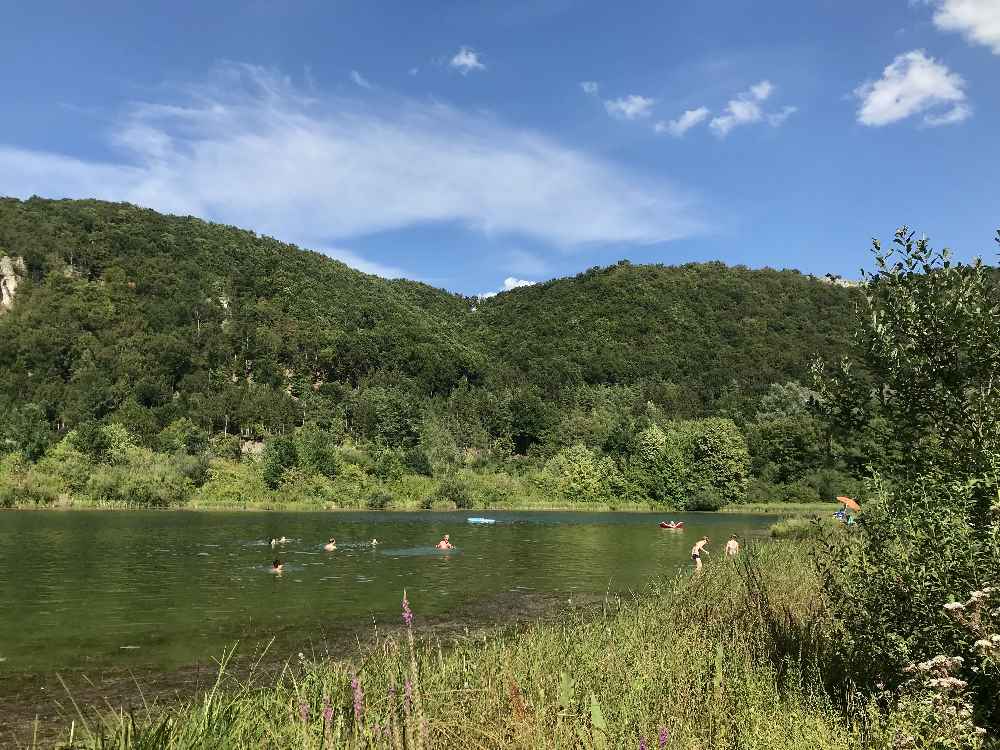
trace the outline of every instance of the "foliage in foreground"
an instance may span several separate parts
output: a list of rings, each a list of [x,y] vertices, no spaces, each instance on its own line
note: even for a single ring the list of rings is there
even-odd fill
[[[709,565],[702,576],[678,576],[641,594],[605,602],[599,612],[565,614],[557,622],[442,642],[415,636],[410,627],[364,646],[351,661],[299,659],[274,681],[238,680],[221,673],[216,688],[184,705],[135,715],[120,713],[78,720],[85,748],[424,748],[455,747],[506,748],[785,748],[792,750],[915,747],[981,748],[981,741],[970,723],[963,734],[943,725],[934,712],[965,700],[962,690],[935,703],[934,693],[917,686],[900,701],[880,708],[874,700],[836,706],[825,691],[838,631],[825,605],[808,547],[785,543],[748,550],[741,559]]]
[[[971,264],[955,263],[904,227],[898,231],[893,247],[885,252],[875,243],[876,270],[864,288],[866,312],[859,335],[862,360],[842,363],[826,382],[824,402],[837,429],[865,434],[869,443],[881,448],[867,459],[875,478],[864,497],[863,530],[846,549],[831,549],[826,567],[830,599],[846,629],[842,655],[850,676],[868,691],[883,685],[901,691],[934,659],[948,661],[947,675],[935,666],[937,686],[971,691],[968,707],[976,723],[1000,732],[1000,471],[1000,291],[996,274],[977,260]]]

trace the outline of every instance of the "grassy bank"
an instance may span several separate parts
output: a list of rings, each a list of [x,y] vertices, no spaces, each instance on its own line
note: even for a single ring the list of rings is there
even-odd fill
[[[89,748],[334,748],[631,748],[644,747],[699,748],[888,748],[901,720],[870,705],[855,705],[848,715],[828,698],[823,686],[831,677],[831,649],[838,632],[823,605],[818,582],[802,546],[784,543],[755,549],[736,563],[712,563],[700,577],[680,576],[639,595],[608,601],[599,613],[567,615],[555,624],[540,624],[518,632],[497,632],[443,643],[420,637],[420,601],[413,601],[415,625],[361,647],[351,663],[325,660],[290,663],[277,680],[231,680],[223,670],[214,689],[179,706],[150,708],[137,714],[80,712],[74,727],[74,747]]]
[[[838,503],[825,502],[793,503],[775,502],[771,503],[739,503],[726,506],[720,512],[769,514],[782,515],[829,514],[831,515],[841,507]]]

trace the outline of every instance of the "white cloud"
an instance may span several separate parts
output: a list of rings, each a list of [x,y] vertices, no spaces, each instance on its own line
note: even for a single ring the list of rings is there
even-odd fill
[[[977,43],[991,48],[993,53],[1000,56],[1000,3],[996,0],[935,0],[937,8],[933,18],[935,25],[942,30],[959,32],[971,43]]]
[[[532,286],[538,282],[510,277],[504,279],[502,290],[492,292],[488,292],[477,295],[479,298],[484,299],[496,296],[498,293],[503,292],[510,291],[517,288]]]
[[[960,123],[970,117],[972,113],[971,108],[966,104],[960,103],[941,114],[928,113],[924,118],[926,124],[933,127]]]
[[[360,87],[368,89],[373,89],[372,85],[361,73],[356,70],[352,70],[350,73],[350,77],[353,82]]]
[[[775,87],[769,80],[763,80],[741,93],[727,103],[725,113],[712,119],[709,126],[717,136],[724,137],[735,128],[744,125],[765,121],[773,127],[778,127],[792,114],[798,110],[793,106],[786,106],[778,112],[766,114],[761,105],[775,92]]]
[[[536,132],[512,128],[487,115],[473,114],[436,102],[418,101],[383,94],[363,100],[326,98],[313,92],[304,95],[288,79],[258,67],[232,64],[220,68],[209,82],[186,88],[183,98],[157,103],[138,103],[114,119],[109,139],[119,152],[116,158],[100,161],[0,144],[0,195],[97,198],[134,203],[172,213],[189,214],[244,227],[314,248],[350,246],[350,238],[433,223],[455,225],[477,232],[526,238],[548,245],[568,248],[589,243],[653,243],[692,235],[704,227],[690,198],[667,180],[645,176],[562,144]]]
[[[590,96],[597,96],[599,93],[599,83],[594,81],[582,81],[580,86],[584,93]]]
[[[653,129],[659,133],[665,132],[675,137],[682,137],[687,131],[701,123],[707,119],[710,113],[708,109],[704,107],[700,107],[696,109],[685,111],[680,117],[674,120],[657,122]]]
[[[463,46],[450,60],[450,66],[458,70],[464,75],[474,71],[486,69],[486,65],[481,62],[479,58],[479,53],[469,47]]]
[[[323,248],[317,247],[310,249],[320,250],[325,254],[344,263],[349,266],[365,273],[380,276],[384,278],[407,278],[411,280],[416,280],[414,275],[399,267],[382,264],[367,259],[350,250],[339,247],[331,247]]]
[[[791,115],[796,113],[798,110],[797,106],[787,105],[777,112],[766,114],[768,124],[774,127],[778,127],[784,123]]]
[[[651,114],[651,110],[656,100],[638,95],[630,95],[625,97],[613,100],[606,100],[604,104],[607,111],[610,115],[621,119],[632,120],[647,117]]]
[[[528,275],[540,275],[548,273],[549,267],[545,260],[531,253],[521,250],[512,250],[509,255],[506,267],[511,272]]]
[[[868,126],[878,127],[896,122],[917,114],[924,113],[924,122],[932,126],[958,123],[968,118],[972,111],[966,102],[965,83],[961,76],[952,72],[943,64],[927,56],[923,50],[914,50],[897,56],[884,70],[880,80],[865,82],[853,92],[862,101],[857,114],[858,122]]]
[[[769,80],[764,80],[750,87],[750,92],[754,99],[761,101],[765,101],[773,93],[774,87]]]

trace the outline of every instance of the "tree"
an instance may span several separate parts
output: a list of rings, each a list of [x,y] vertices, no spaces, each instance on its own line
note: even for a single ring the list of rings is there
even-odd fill
[[[994,698],[1000,691],[1000,674],[973,645],[976,636],[943,606],[950,602],[959,608],[972,593],[1000,580],[1000,297],[996,273],[977,260],[970,264],[953,262],[948,251],[934,252],[926,239],[914,240],[914,233],[903,226],[887,252],[874,241],[875,273],[867,274],[858,336],[862,358],[856,363],[842,363],[824,385],[830,417],[855,429],[877,425],[890,448],[870,466],[878,478],[864,498],[863,531],[847,551],[837,551],[828,572],[833,602],[848,630],[846,662],[860,684],[902,684],[908,664],[940,654],[964,657],[964,675],[979,696],[977,721],[1000,727],[1000,708]],[[976,627],[1000,627],[996,617],[979,621]]]
[[[286,470],[298,466],[298,459],[295,442],[291,437],[283,436],[276,436],[267,441],[262,458],[262,474],[268,487],[276,490],[280,485]]]

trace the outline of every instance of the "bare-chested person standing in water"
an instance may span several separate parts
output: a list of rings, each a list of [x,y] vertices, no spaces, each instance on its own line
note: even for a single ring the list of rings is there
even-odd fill
[[[734,557],[739,554],[740,546],[737,535],[733,534],[727,542],[725,546],[725,554],[729,557]]]
[[[693,547],[691,553],[691,557],[695,564],[696,571],[700,571],[702,567],[702,562],[701,557],[702,553],[709,554],[708,550],[706,548],[710,540],[708,536],[703,536]]]

